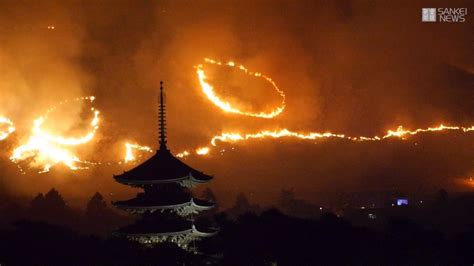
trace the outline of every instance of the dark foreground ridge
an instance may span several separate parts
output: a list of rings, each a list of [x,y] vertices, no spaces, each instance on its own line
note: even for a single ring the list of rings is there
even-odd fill
[[[220,232],[216,236],[195,242],[197,254],[183,250],[174,243],[166,243],[156,246],[145,246],[121,236],[115,236],[110,233],[133,222],[134,216],[124,216],[122,212],[109,208],[99,193],[92,197],[84,211],[69,207],[58,192],[54,189],[44,195],[40,194],[27,204],[8,198],[2,198],[0,208],[1,221],[0,238],[0,264],[5,265],[293,265],[471,265],[474,260],[474,223],[473,217],[474,195],[469,194],[449,199],[440,198],[427,203],[424,207],[405,206],[374,209],[349,209],[339,216],[324,210],[304,218],[282,213],[292,213],[298,206],[272,208],[264,210],[252,204],[241,194],[236,201],[235,206],[227,210],[204,215],[202,219],[216,222],[220,227]],[[156,230],[157,226],[140,226],[139,232],[145,228]],[[188,228],[189,224],[183,224],[181,228]],[[204,195],[213,195],[208,190]],[[196,228],[200,228],[200,223],[195,223]]]

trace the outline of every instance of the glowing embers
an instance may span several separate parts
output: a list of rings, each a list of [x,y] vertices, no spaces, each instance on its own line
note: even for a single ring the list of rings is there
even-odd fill
[[[361,136],[357,137],[347,136],[343,134],[336,134],[328,132],[321,133],[315,132],[298,133],[287,129],[277,130],[273,131],[267,130],[251,134],[225,133],[215,136],[211,140],[211,145],[216,146],[216,141],[227,142],[235,142],[252,139],[275,138],[290,137],[305,140],[313,140],[325,138],[337,138],[346,139],[354,141],[378,141],[389,138],[396,138],[405,139],[409,136],[427,132],[450,131],[461,131],[463,132],[474,131],[474,127],[447,126],[441,125],[436,127],[421,128],[413,130],[408,130],[400,126],[395,130],[388,130],[386,134],[382,137],[376,136]]]
[[[458,178],[455,178],[454,181],[459,185],[463,186],[463,188],[465,188],[474,189],[474,178],[472,177],[462,177]]]
[[[313,132],[307,133],[299,133],[290,131],[286,129],[271,131],[268,130],[262,131],[252,134],[226,133],[220,135],[214,136],[211,140],[211,145],[216,146],[216,141],[227,142],[234,142],[252,139],[274,138],[291,137],[308,140],[314,140],[320,138],[329,138],[333,137],[340,138],[347,138],[346,135],[329,133],[330,132],[322,133]]]
[[[256,112],[246,111],[239,108],[229,102],[224,100],[216,94],[214,87],[208,82],[208,78],[204,69],[204,66],[201,64],[195,67],[202,90],[209,100],[217,106],[226,112],[238,114],[252,117],[267,118],[272,118],[277,116],[284,110],[285,106],[285,95],[283,91],[279,89],[275,82],[270,78],[258,72],[252,72],[247,69],[242,65],[238,65],[231,61],[224,63],[207,58],[204,58],[205,63],[213,65],[224,66],[237,69],[244,72],[246,74],[255,77],[262,78],[272,85],[272,86],[279,95],[281,97],[281,101],[280,105],[268,111]]]
[[[153,151],[150,147],[146,146],[142,146],[137,144],[126,143],[125,145],[126,151],[125,155],[124,162],[130,162],[136,160],[136,156],[134,155],[134,151],[150,152],[149,153],[153,152]]]
[[[181,158],[182,158],[186,157],[190,155],[189,151],[186,150],[184,151],[177,154],[176,153],[176,157]]]
[[[211,147],[217,147],[218,142],[233,143],[255,139],[262,139],[271,138],[275,139],[280,138],[294,138],[304,140],[313,140],[329,138],[334,138],[345,139],[356,142],[375,141],[381,141],[390,138],[396,138],[404,140],[411,136],[423,133],[446,131],[456,131],[465,132],[474,131],[474,126],[470,127],[451,126],[440,125],[436,127],[420,128],[412,130],[406,130],[403,126],[399,126],[396,130],[388,130],[386,134],[382,137],[376,136],[361,136],[355,137],[342,134],[336,134],[329,132],[320,133],[318,132],[295,132],[287,129],[275,130],[264,130],[259,132],[243,134],[239,133],[231,133],[229,132],[214,136],[210,142],[211,146],[206,147],[202,147],[195,149],[195,155],[205,155],[209,154]],[[177,156],[182,158],[192,154],[188,151],[181,152]],[[207,152],[200,152],[205,150]]]
[[[204,155],[208,155],[210,151],[210,147],[199,147],[201,148],[196,148],[194,151],[195,155],[204,156]],[[186,150],[176,154],[175,156],[179,158],[183,158],[189,156],[191,154],[190,151]]]
[[[290,137],[305,140],[313,140],[325,138],[339,138],[354,141],[379,141],[389,138],[396,138],[405,139],[409,136],[427,132],[433,132],[449,130],[464,131],[462,132],[474,131],[474,126],[470,127],[450,126],[441,125],[437,127],[423,128],[412,130],[406,130],[403,126],[399,126],[396,130],[388,130],[385,136],[361,136],[357,137],[347,136],[343,134],[336,134],[329,132],[319,133],[321,132],[297,132],[286,129],[270,130],[264,130],[259,132],[243,134],[231,132],[226,132],[212,137],[210,142],[211,146],[217,146],[217,142],[235,142],[244,141],[252,139],[277,138],[286,138]],[[206,64],[235,68],[244,72],[245,74],[256,77],[261,77],[271,84],[281,97],[281,105],[269,111],[257,113],[244,111],[219,97],[216,93],[213,86],[209,84],[203,64],[195,67],[201,87],[203,92],[210,101],[223,110],[227,112],[248,116],[271,119],[283,112],[285,105],[285,95],[283,91],[279,89],[272,79],[258,72],[252,72],[243,66],[237,64],[232,61],[225,63],[211,59],[205,58],[204,60]],[[210,147],[200,147],[191,152],[187,150],[176,155],[182,158],[194,153],[197,155],[207,155],[210,151]]]
[[[0,116],[0,141],[5,139],[11,134],[15,131],[15,128],[12,121],[9,119],[5,117]]]
[[[206,155],[208,154],[210,150],[209,147],[201,147],[200,149],[199,147],[196,151],[196,154],[199,155]]]
[[[25,143],[14,149],[12,156],[10,158],[14,163],[26,162],[30,167],[43,169],[39,172],[48,172],[52,166],[61,163],[65,165],[72,170],[87,168],[87,166],[90,162],[80,160],[76,153],[75,147],[90,142],[94,137],[99,127],[99,111],[91,107],[90,110],[93,114],[93,118],[89,124],[90,128],[85,135],[78,137],[69,137],[59,136],[46,132],[42,127],[50,114],[58,108],[54,107],[45,112],[47,113],[34,121],[30,136]],[[92,96],[88,97],[75,98],[74,102],[85,101],[93,102],[95,98]],[[65,101],[58,104],[61,105],[68,103],[68,101]]]
[[[472,131],[474,130],[474,126],[470,127],[448,126],[441,124],[440,126],[436,127],[431,127],[423,129],[421,128],[412,131],[404,129],[403,126],[399,126],[396,131],[389,130],[385,136],[383,138],[395,137],[399,137],[403,139],[408,135],[415,135],[419,133],[426,132],[432,132],[450,130],[460,130],[464,132]]]

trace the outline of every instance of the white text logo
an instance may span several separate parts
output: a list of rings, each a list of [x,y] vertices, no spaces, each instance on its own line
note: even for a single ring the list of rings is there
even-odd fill
[[[438,22],[461,23],[466,21],[467,12],[467,8],[422,8],[422,22]]]

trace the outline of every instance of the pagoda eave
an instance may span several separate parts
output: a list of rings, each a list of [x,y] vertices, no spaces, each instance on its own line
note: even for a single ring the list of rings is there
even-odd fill
[[[143,179],[136,179],[122,178],[115,176],[114,177],[117,181],[117,182],[121,183],[125,185],[144,185],[161,184],[176,183],[184,180],[189,179],[189,176],[185,176],[180,178],[170,179],[157,179],[153,180]]]
[[[185,187],[194,187],[195,185],[208,183],[211,180],[208,180],[198,179],[191,175],[190,175],[179,178],[171,179],[156,179],[152,180],[144,179],[135,179],[123,178],[116,176],[114,176],[117,182],[118,182],[125,185],[138,186],[140,186],[162,184],[178,183],[181,185]]]
[[[191,214],[196,214],[202,211],[208,210],[214,208],[216,204],[212,203],[206,205],[198,204],[191,197],[191,200],[186,202],[177,204],[161,205],[154,205],[148,206],[138,205],[126,204],[119,202],[113,202],[113,205],[123,210],[128,211],[132,213],[136,213],[141,214],[147,212],[147,211],[152,213],[157,211],[161,211],[170,210],[176,213],[181,216],[185,216]]]
[[[165,242],[169,242],[174,243],[183,248],[188,249],[191,242],[202,238],[211,237],[218,233],[218,229],[212,232],[205,232],[198,230],[194,225],[189,229],[172,232],[164,232],[156,233],[152,232],[148,233],[129,233],[125,232],[115,233],[116,235],[120,235],[124,236],[130,240],[135,241],[148,246],[151,246]]]
[[[201,237],[207,237],[215,235],[217,233],[217,229],[215,232],[205,232],[198,230],[193,224],[192,227],[188,229],[179,231],[171,232],[159,232],[139,233],[135,233],[121,232],[117,234],[122,235],[129,237],[129,238],[150,237],[161,237],[176,236],[180,236],[190,234]]]

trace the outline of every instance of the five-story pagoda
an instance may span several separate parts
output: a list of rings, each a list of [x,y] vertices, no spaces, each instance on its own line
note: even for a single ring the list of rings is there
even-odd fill
[[[194,169],[184,163],[171,154],[167,147],[166,131],[165,108],[163,94],[163,82],[160,82],[159,121],[159,148],[153,156],[143,163],[132,169],[114,177],[116,181],[123,184],[144,189],[134,198],[128,200],[112,202],[116,207],[143,216],[133,224],[119,229],[118,233],[143,244],[150,245],[166,242],[174,243],[187,250],[190,243],[203,237],[212,236],[214,232],[197,227],[192,216],[202,211],[214,208],[214,203],[197,199],[192,196],[190,188],[210,181],[212,177]]]

